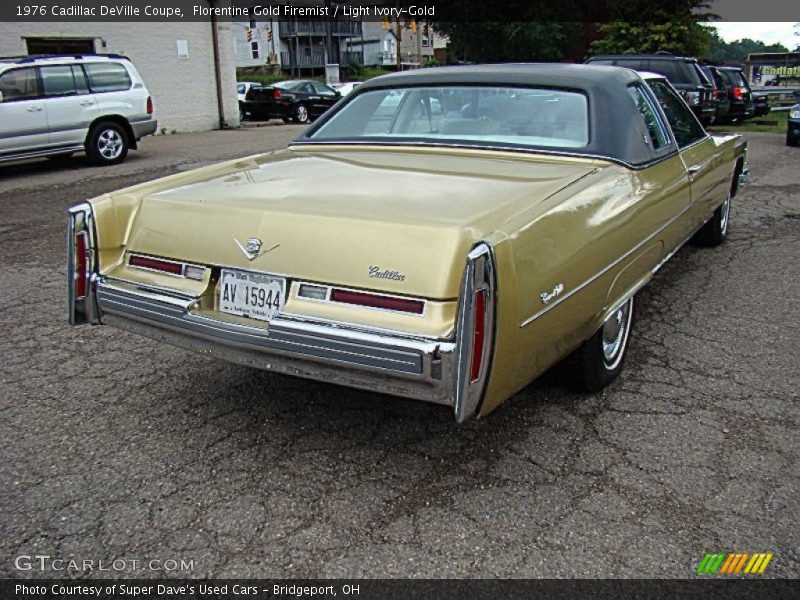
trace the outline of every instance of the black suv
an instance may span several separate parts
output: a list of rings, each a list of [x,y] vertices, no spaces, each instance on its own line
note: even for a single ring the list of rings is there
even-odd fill
[[[702,71],[696,59],[676,56],[666,52],[660,52],[653,54],[636,54],[630,53],[615,55],[600,55],[589,58],[586,62],[591,64],[612,65],[632,69],[637,71],[652,72],[664,75],[674,88],[679,91],[700,121],[705,126],[711,123],[715,115],[716,105],[713,95],[714,87]]]
[[[748,119],[754,116],[754,104],[749,83],[741,69],[732,67],[717,67],[717,71],[726,79],[728,99],[730,106],[728,114],[728,120],[743,120]]]

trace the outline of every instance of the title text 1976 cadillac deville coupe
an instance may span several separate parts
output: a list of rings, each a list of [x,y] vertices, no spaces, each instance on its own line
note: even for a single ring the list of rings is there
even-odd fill
[[[68,311],[71,324],[106,324],[237,363],[451,406],[458,422],[486,414],[565,356],[581,388],[597,391],[620,372],[632,321],[634,295],[692,234],[707,246],[721,243],[726,237],[732,197],[746,174],[744,141],[738,136],[710,137],[665,79],[617,67],[531,64],[426,69],[375,78],[341,101],[285,150],[243,158],[172,176],[95,198],[70,210],[68,244]]]

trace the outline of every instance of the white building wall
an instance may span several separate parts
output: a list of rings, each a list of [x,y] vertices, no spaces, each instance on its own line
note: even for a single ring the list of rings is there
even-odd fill
[[[0,22],[0,55],[27,55],[25,37],[45,37],[94,38],[96,53],[118,53],[128,56],[141,74],[154,101],[160,131],[173,132],[200,131],[214,129],[219,126],[211,24],[206,22],[165,23],[124,22],[26,23]],[[238,126],[238,105],[235,88],[235,69],[231,23],[219,22],[218,32],[220,52],[221,82],[226,123],[230,126]],[[188,58],[178,58],[178,40],[185,40],[188,46]]]

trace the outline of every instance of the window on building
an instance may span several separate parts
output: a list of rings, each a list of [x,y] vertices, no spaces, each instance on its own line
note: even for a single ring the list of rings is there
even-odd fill
[[[84,65],[89,79],[89,83],[92,91],[96,93],[130,90],[132,82],[126,69],[122,64],[111,62],[88,62]]]
[[[21,69],[15,69],[5,72],[0,77],[0,91],[3,96],[3,102],[17,101],[33,99],[39,97],[38,79],[34,68],[25,68]]]
[[[421,43],[422,47],[429,47],[430,45],[430,41],[428,36],[424,36],[424,34],[421,39]]]
[[[252,41],[251,44],[251,54],[253,59],[258,59],[260,56],[259,42],[257,41]]]
[[[28,54],[89,54],[95,52],[94,42],[94,38],[80,39],[50,38],[25,38]]]

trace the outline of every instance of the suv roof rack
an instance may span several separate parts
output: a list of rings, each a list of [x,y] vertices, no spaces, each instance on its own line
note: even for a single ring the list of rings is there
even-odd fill
[[[0,57],[0,62],[5,62],[28,63],[44,59],[58,59],[62,58],[78,60],[89,57],[95,57],[130,60],[128,56],[114,53],[105,54],[95,53],[68,54],[64,53],[62,54],[38,54]]]

